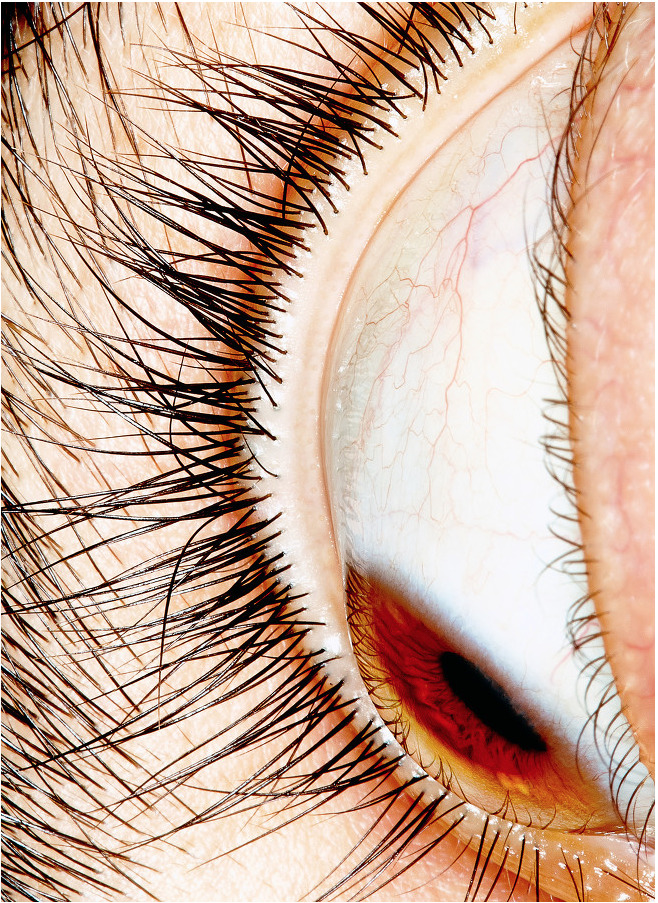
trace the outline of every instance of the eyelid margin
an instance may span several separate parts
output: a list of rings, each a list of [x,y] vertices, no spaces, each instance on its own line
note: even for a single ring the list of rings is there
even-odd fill
[[[316,714],[317,714],[317,713],[316,712]]]
[[[272,389],[276,407],[263,406],[258,413],[268,432],[279,437],[275,448],[266,443],[258,446],[258,457],[267,463],[267,471],[277,474],[266,509],[270,515],[283,513],[283,523],[294,582],[304,588],[315,613],[332,626],[330,634],[322,628],[316,629],[319,644],[335,656],[351,658],[349,635],[343,625],[345,612],[342,579],[335,552],[335,539],[321,464],[324,454],[320,415],[327,367],[326,350],[331,349],[336,319],[353,272],[377,224],[415,172],[425,164],[428,144],[439,145],[473,116],[477,105],[468,86],[481,85],[492,61],[475,56],[462,70],[455,66],[450,78],[464,80],[459,90],[451,80],[451,101],[463,99],[466,103],[447,118],[442,117],[442,105],[449,92],[433,98],[434,109],[427,105],[421,117],[413,107],[405,114],[403,142],[395,135],[382,136],[378,147],[367,160],[367,175],[363,174],[359,160],[354,162],[349,178],[350,190],[335,200],[340,212],[330,220],[330,237],[316,234],[309,242],[309,252],[298,260],[305,285],[311,285],[312,304],[305,304],[307,289],[300,290],[299,282],[290,282],[291,309],[282,315],[280,331],[288,337],[287,353],[281,364],[282,385]],[[591,13],[574,3],[567,18],[543,8],[533,46],[542,57],[588,25]],[[506,35],[513,52],[508,56],[497,46],[495,65],[498,77],[490,82],[484,103],[496,96],[502,84],[512,84],[528,70],[526,57],[514,36]],[[502,36],[510,26],[511,9],[496,23]],[[350,248],[349,260],[337,258],[330,245]],[[310,549],[325,549],[316,561]],[[426,134],[445,137],[427,142]],[[328,666],[337,679],[345,677]],[[308,569],[299,564],[311,560]]]

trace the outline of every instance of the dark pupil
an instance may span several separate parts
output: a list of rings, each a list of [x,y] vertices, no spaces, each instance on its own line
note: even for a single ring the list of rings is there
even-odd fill
[[[452,652],[443,652],[439,658],[444,677],[452,692],[488,727],[506,740],[525,751],[545,752],[547,748],[543,740],[523,716],[517,712],[503,689],[496,683],[484,674],[472,663],[459,654]]]

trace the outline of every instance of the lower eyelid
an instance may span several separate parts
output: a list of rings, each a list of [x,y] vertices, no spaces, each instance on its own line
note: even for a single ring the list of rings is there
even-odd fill
[[[313,336],[313,342],[308,345],[309,354],[302,365],[304,345],[296,343],[296,358],[289,360],[279,411],[272,417],[273,429],[283,436],[293,436],[301,423],[306,424],[307,430],[304,442],[297,441],[280,446],[280,453],[289,454],[290,459],[284,463],[281,457],[277,458],[277,473],[286,473],[287,497],[278,492],[278,499],[288,499],[280,506],[285,509],[297,501],[294,521],[287,521],[286,540],[299,551],[298,557],[304,557],[301,550],[310,546],[328,549],[323,559],[313,561],[312,568],[307,570],[299,582],[308,588],[312,599],[323,598],[314,609],[322,619],[329,619],[333,626],[330,636],[318,628],[317,639],[331,656],[339,655],[345,660],[350,657],[349,639],[342,626],[343,588],[340,570],[332,566],[329,539],[333,533],[330,516],[318,517],[318,501],[326,491],[323,485],[311,482],[317,472],[317,460],[325,453],[313,438],[317,429],[317,410],[320,405],[321,390],[317,388],[323,372],[317,360],[317,336],[328,334],[332,330],[331,299],[307,311],[302,308],[301,297],[296,303],[296,321],[294,325],[299,335]],[[331,261],[324,271],[315,259],[307,265],[306,278],[327,297],[327,288],[348,283],[349,277],[348,262],[344,257],[337,260],[329,255],[327,259]],[[329,666],[346,684],[349,693],[359,694],[359,680],[354,667],[333,664]],[[365,210],[369,205],[377,211],[382,209],[378,198],[381,188],[371,173],[367,179],[373,184],[368,186],[369,201],[363,205]],[[344,235],[343,244],[358,250],[362,245],[351,232]],[[288,424],[285,414],[294,408],[288,399],[295,397],[295,424]],[[324,241],[328,249],[340,232],[340,223],[337,230],[330,230],[329,240]],[[297,393],[291,387],[297,377],[300,381]],[[332,289],[336,298],[342,295],[341,289]],[[302,498],[307,508],[298,503]],[[301,480],[295,484],[296,474]],[[590,858],[583,853],[583,861]]]
[[[396,892],[400,887],[414,899],[420,899],[423,893],[434,899],[437,895],[451,895],[455,900],[462,897],[474,874],[473,867],[478,855],[477,842],[464,855],[464,845],[452,832],[438,843],[439,838],[446,829],[444,822],[438,822],[426,829],[424,819],[431,820],[431,800],[424,798],[418,801],[418,787],[400,795],[400,769],[383,781],[391,760],[380,747],[382,737],[368,729],[372,721],[367,715],[351,725],[344,726],[341,734],[323,738],[325,745],[316,755],[319,779],[329,783],[329,797],[340,787],[340,794],[328,804],[338,810],[337,815],[326,823],[322,822],[313,829],[317,844],[311,852],[315,860],[319,849],[325,850],[326,839],[331,835],[338,839],[323,870],[323,877],[330,867],[349,854],[351,847],[357,848],[357,858],[367,859],[364,849],[368,844],[363,840],[372,832],[368,838],[371,843],[369,850],[391,830],[391,836],[383,845],[384,851],[381,858],[372,865],[374,879],[383,883],[388,872],[380,876],[376,870],[389,853],[392,857],[391,871],[400,871],[410,864],[414,867],[397,879]],[[259,505],[259,514],[277,516],[282,506],[285,510],[285,524],[287,528],[296,524],[308,524],[315,528],[322,519],[313,500],[306,497],[307,479],[312,470],[302,474],[302,489],[288,486],[289,496],[280,491],[281,480],[273,481],[264,490],[262,483],[257,493],[265,495],[268,487],[272,489],[271,498]],[[309,603],[307,613],[301,617],[313,620],[328,620],[338,612],[343,613],[342,586],[339,579],[333,591],[325,582],[322,572],[323,563],[316,559],[309,578],[298,579],[296,570],[293,593],[311,590],[314,599],[322,600],[319,604]],[[323,647],[327,658],[349,650],[349,638],[345,632],[342,639],[319,628],[305,639],[316,649]],[[333,675],[336,684],[343,680],[343,691],[346,698],[360,692],[356,672],[346,674],[344,666],[337,662],[326,665],[325,672]],[[295,434],[285,419],[288,408],[281,394],[283,406],[281,416],[273,412],[271,421],[266,420],[281,443],[294,441]],[[258,751],[255,757],[258,764],[246,767],[244,758],[235,757],[245,769],[241,776],[248,781],[260,775],[259,767],[272,771],[268,750]],[[349,745],[361,727],[366,734],[366,740],[359,746],[371,750],[359,767],[349,760],[354,754]],[[303,556],[307,537],[296,540],[294,533],[286,534],[283,541],[290,560]],[[270,444],[262,439],[252,444],[258,458],[267,469],[270,465],[277,471],[280,459],[269,458]],[[350,785],[350,778],[358,768],[373,768],[377,777],[363,783],[363,788]],[[227,778],[221,763],[215,770],[217,778],[209,792],[214,803],[219,799]],[[194,850],[195,855],[205,855],[212,865],[212,858],[225,842],[219,831],[214,837],[211,852]],[[345,709],[340,707],[336,714],[321,721],[320,729],[341,725]],[[292,288],[290,293],[293,299],[292,316],[294,319],[303,303],[301,289]],[[338,771],[343,783],[337,780],[335,772],[323,772],[322,768],[333,761],[333,754],[345,771]],[[298,824],[297,842],[303,847],[303,838],[312,831],[303,818]],[[523,883],[523,893],[533,893],[532,878],[526,875],[516,888],[519,894]],[[419,771],[408,762],[406,772],[402,769],[402,779],[414,780]],[[306,374],[310,382],[312,374],[319,377],[318,371],[322,362],[314,358]],[[373,813],[384,813],[377,830],[372,831]],[[422,852],[424,846],[432,846],[431,855],[415,860]],[[208,800],[208,796],[202,796],[196,809],[202,812]],[[225,859],[215,864],[218,871],[224,874]],[[330,520],[325,516],[322,530],[330,530]],[[240,861],[238,871],[250,871],[248,866]],[[406,816],[407,811],[418,818],[418,823]],[[346,806],[351,806],[354,811],[345,816]],[[475,877],[475,885],[481,879],[482,869]],[[372,800],[378,796],[383,799],[376,806]],[[295,348],[291,346],[288,358],[292,359]],[[307,507],[300,510],[299,504],[302,499]],[[162,897],[166,898],[167,886],[162,888]],[[157,773],[160,777],[161,762],[157,762]],[[308,743],[315,742],[312,733],[307,739]],[[425,881],[429,883],[425,889],[420,887]],[[331,548],[329,544],[326,555],[331,555]],[[411,839],[416,830],[415,845]],[[170,867],[165,856],[164,867]],[[185,751],[189,756],[189,746],[184,746]],[[234,786],[242,786],[240,778]],[[310,793],[309,797],[314,803],[315,797]],[[387,899],[387,889],[381,892]],[[301,767],[309,767],[305,760]],[[282,873],[272,866],[277,875]],[[490,843],[491,833],[485,840]],[[438,887],[439,891],[432,891],[432,887]],[[293,825],[290,830],[295,831],[297,826]],[[358,884],[358,874],[353,880]],[[286,781],[285,775],[281,780],[282,784]],[[287,572],[282,579],[288,580]],[[293,607],[298,608],[299,604],[295,602]],[[450,875],[445,874],[450,866]],[[455,806],[464,805],[456,801]],[[532,873],[532,862],[528,867]],[[397,842],[393,845],[391,837]]]

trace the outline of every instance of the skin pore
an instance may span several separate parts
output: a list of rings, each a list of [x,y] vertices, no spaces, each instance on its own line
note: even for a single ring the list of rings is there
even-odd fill
[[[261,167],[217,164],[247,158],[249,115],[286,123],[286,85],[271,90],[281,106],[259,100],[246,72],[210,68],[209,60],[276,66],[311,77],[335,79],[341,63],[364,78],[383,61],[383,53],[366,54],[367,39],[394,52],[400,40],[358,6],[252,4],[105,6],[97,17],[72,5],[34,26],[21,10],[14,29],[22,66],[15,74],[23,109],[4,98],[14,152],[5,149],[6,255],[4,269],[7,417],[4,463],[14,527],[8,545],[17,550],[6,571],[10,670],[15,677],[9,791],[30,847],[24,884],[43,899],[315,900],[371,856],[371,864],[334,889],[333,896],[415,900],[464,899],[478,867],[478,840],[469,844],[415,792],[397,792],[409,775],[384,756],[381,738],[352,713],[353,662],[341,657],[322,671],[316,665],[319,651],[348,648],[340,574],[317,502],[321,484],[318,396],[333,321],[320,292],[340,298],[340,265],[350,272],[359,225],[329,174],[308,192],[274,139]],[[443,44],[451,76],[439,97],[445,111],[461,90],[474,113],[502,88],[503,72],[526,70],[558,45],[574,46],[573,65],[592,16],[590,5],[517,10],[522,41],[489,50],[487,31],[471,19],[473,54],[461,43],[464,76]],[[345,179],[354,193],[379,191],[385,171],[413,173],[427,151],[407,138],[420,119],[420,102],[411,100],[404,121],[385,107],[379,118],[404,140],[389,140],[381,127]],[[490,871],[490,899],[551,899],[549,884]],[[246,199],[260,192],[274,214],[288,214],[267,254],[258,215],[238,223],[217,210],[254,210]],[[189,303],[171,271],[187,273],[194,302],[214,280],[225,288],[217,310]],[[644,898],[649,872],[631,870],[630,885],[605,884],[605,899]],[[645,689],[639,709],[630,704],[630,718],[642,750],[652,749]],[[571,851],[590,869],[627,838],[621,836],[581,855],[578,839]],[[217,93],[236,115],[242,143],[209,110]],[[652,607],[646,593],[633,612],[637,634],[649,639]],[[628,654],[615,678],[631,688],[644,662]],[[309,244],[311,264],[286,258],[290,239]],[[268,313],[295,298],[294,324]],[[307,233],[291,223],[319,220],[327,227]],[[442,127],[458,129],[459,115],[452,106]],[[315,174],[336,143],[307,164]],[[5,856],[21,871],[19,842]],[[345,632],[335,647],[324,621]],[[337,23],[363,43],[340,40]],[[236,451],[230,438],[241,431],[247,442]],[[400,91],[391,69],[378,75]],[[272,414],[268,395],[276,396],[281,414]],[[644,522],[637,532],[653,537],[653,526]]]

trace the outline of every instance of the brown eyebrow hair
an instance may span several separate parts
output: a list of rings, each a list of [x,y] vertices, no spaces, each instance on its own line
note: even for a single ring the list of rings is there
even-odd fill
[[[295,270],[294,256],[310,227],[326,228],[316,198],[331,200],[332,180],[345,181],[345,162],[361,157],[402,97],[425,96],[439,85],[444,57],[469,55],[473,29],[485,30],[489,12],[478,4],[363,5],[363,10],[381,29],[376,42],[341,26],[335,7],[296,10],[302,25],[316,34],[315,54],[331,67],[324,76],[231,57],[229,48],[205,48],[193,36],[178,5],[177,47],[159,48],[169,65],[198,79],[197,91],[154,77],[144,99],[192,113],[232,136],[236,156],[216,161],[153,141],[131,114],[102,39],[104,25],[140,28],[140,6],[15,4],[3,20],[3,248],[5,292],[20,313],[4,322],[5,426],[9,438],[4,453],[5,625],[4,889],[7,899],[70,899],[87,886],[112,894],[111,871],[136,884],[129,849],[155,838],[138,835],[119,845],[113,836],[131,836],[123,813],[136,803],[156,809],[196,775],[238,752],[270,742],[277,750],[267,768],[242,786],[218,793],[216,805],[201,814],[185,811],[156,835],[161,840],[197,823],[275,802],[290,822],[351,787],[363,787],[363,807],[390,808],[395,800],[378,789],[398,763],[384,756],[375,726],[356,729],[339,757],[311,767],[310,758],[327,732],[335,733],[353,722],[353,704],[323,672],[324,651],[308,648],[309,621],[302,601],[286,580],[286,561],[269,550],[277,525],[259,514],[259,464],[250,451],[250,438],[264,434],[255,416],[257,397],[267,393],[282,349],[273,314],[288,303],[279,283]],[[322,894],[373,892],[410,866],[397,864],[403,850],[415,861],[433,848],[431,826],[442,816],[441,801],[415,802],[384,840],[368,831],[353,863],[331,876]],[[267,681],[275,681],[234,729],[217,728],[154,772],[135,761],[129,743],[227,703]],[[194,320],[204,340],[173,334],[142,313],[123,286],[126,276],[137,276]],[[111,555],[140,540],[161,538],[184,523],[188,540],[126,567],[110,568]],[[111,137],[111,155],[96,147],[70,86],[78,80],[101,92],[90,102]],[[99,474],[98,490],[78,492],[73,481],[48,466],[51,443]],[[126,432],[97,440],[76,430],[66,413],[82,403]],[[149,478],[103,486],[105,461],[148,461]],[[91,280],[115,318],[100,328],[84,305],[84,280]],[[82,367],[50,351],[46,329],[83,348],[90,365]],[[334,62],[321,42],[324,33],[343,44],[354,63]],[[132,668],[124,675],[112,671],[112,655],[130,649]],[[26,498],[21,478],[27,469],[37,475],[42,494]],[[249,116],[239,106],[248,93],[257,96],[265,113]],[[172,240],[156,245],[141,223],[154,224]],[[39,89],[37,108],[26,96],[27,79]],[[183,224],[182,214],[199,224],[193,232]]]

